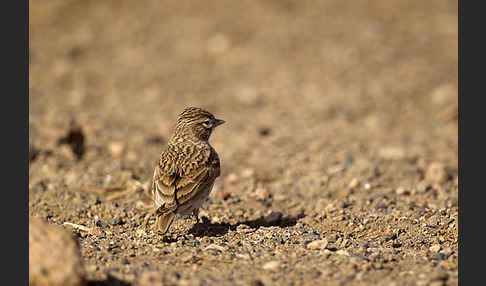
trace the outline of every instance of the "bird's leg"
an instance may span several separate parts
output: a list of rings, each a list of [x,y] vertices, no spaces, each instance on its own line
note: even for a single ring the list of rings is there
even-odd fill
[[[199,220],[198,215],[199,211],[198,209],[194,209],[193,212],[194,217],[195,215],[196,221],[196,234],[199,234],[200,228]]]
[[[155,210],[151,210],[146,216],[144,220],[143,227],[144,228],[146,228],[148,223],[148,222],[152,216],[156,213],[158,209],[153,209]]]

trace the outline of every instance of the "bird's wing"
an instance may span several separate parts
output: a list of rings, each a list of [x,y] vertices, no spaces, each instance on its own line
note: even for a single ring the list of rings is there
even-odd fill
[[[173,211],[180,205],[186,202],[196,195],[200,189],[208,184],[212,184],[216,178],[220,173],[220,166],[219,159],[216,153],[213,151],[205,158],[191,165],[191,168],[186,168],[186,172],[181,174],[175,171],[171,172],[166,170],[175,170],[175,168],[162,168],[159,163],[156,167],[154,172],[153,185],[153,196],[156,204],[159,208],[159,212],[162,213]]]
[[[165,172],[158,164],[155,168],[154,173],[152,187],[152,192],[153,198],[155,203],[159,209],[158,212],[164,213],[175,210],[177,206],[175,199],[175,181],[177,177],[177,173],[171,173]]]

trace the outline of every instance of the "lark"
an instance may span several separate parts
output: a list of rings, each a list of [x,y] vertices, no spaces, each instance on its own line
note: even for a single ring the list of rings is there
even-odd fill
[[[152,188],[152,194],[156,209],[156,230],[163,234],[168,231],[176,215],[194,215],[196,219],[197,234],[200,228],[198,215],[199,209],[207,199],[212,190],[215,180],[220,174],[220,162],[218,154],[208,141],[214,129],[226,121],[214,117],[211,113],[203,109],[195,107],[188,107],[179,114],[174,132],[169,141],[165,150],[161,153],[159,161],[154,170]]]

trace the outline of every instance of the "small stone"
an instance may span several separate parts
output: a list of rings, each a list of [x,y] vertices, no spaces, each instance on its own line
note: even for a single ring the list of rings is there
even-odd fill
[[[249,255],[247,254],[243,254],[237,253],[236,256],[238,258],[246,260],[250,260],[251,259]]]
[[[129,260],[125,257],[124,257],[121,262],[121,263],[125,265],[130,263]]]
[[[253,229],[249,226],[245,224],[241,224],[237,226],[236,231],[239,233],[245,233],[252,232],[255,230]]]
[[[438,261],[443,260],[445,259],[445,255],[441,253],[430,252],[428,256],[429,259],[432,260],[436,260]]]
[[[222,34],[216,34],[209,39],[207,45],[207,51],[213,54],[221,54],[227,51],[229,47],[229,42],[228,37]]]
[[[206,251],[211,250],[215,252],[224,252],[224,247],[214,244],[211,244],[204,249]]]
[[[441,246],[437,244],[432,246],[429,248],[430,251],[436,253],[440,251],[441,247]]]
[[[446,271],[442,271],[440,270],[431,274],[430,280],[431,279],[433,281],[444,281],[448,280],[449,276],[449,275]]]
[[[255,172],[253,169],[245,169],[241,172],[241,176],[244,178],[250,178],[254,176]]]
[[[129,151],[127,151],[125,157],[127,161],[131,162],[135,162],[140,159],[139,158],[139,157],[137,153],[131,150]]]
[[[280,262],[278,261],[272,261],[268,262],[263,265],[263,269],[266,270],[273,271],[277,271],[280,267]]]
[[[111,219],[108,223],[111,225],[122,225],[123,223],[123,222],[120,217],[115,217],[117,218]]]
[[[264,283],[260,280],[256,279],[258,280],[253,280],[250,285],[253,286],[264,286]]]
[[[283,215],[281,212],[277,212],[271,211],[271,213],[264,217],[263,220],[268,224],[273,224],[278,223],[281,219]]]
[[[100,220],[96,220],[95,224],[98,228],[99,227],[103,228],[107,226],[105,223]]]
[[[388,233],[390,234],[386,234],[384,237],[384,241],[388,241],[393,240],[397,238],[397,234],[393,233]]]
[[[267,190],[266,189],[262,187],[257,187],[255,191],[255,195],[256,199],[264,201],[262,200],[264,200],[269,198],[269,194]]]
[[[118,142],[114,141],[115,142],[110,142],[108,145],[108,150],[110,154],[114,157],[118,157],[121,155],[125,148],[123,143],[122,142]]]
[[[353,178],[348,185],[349,188],[356,188],[360,183],[358,179],[357,178]]]
[[[448,180],[448,175],[445,167],[442,163],[436,162],[434,162],[429,165],[426,172],[425,177],[426,180],[433,183],[442,183]]]
[[[263,136],[267,136],[271,133],[271,129],[268,127],[261,127],[259,130],[259,132],[260,136],[265,137]]]
[[[392,245],[393,248],[400,248],[402,245],[402,243],[398,242],[394,242]]]
[[[352,206],[352,203],[343,201],[343,202],[340,203],[340,208],[344,208],[343,209],[350,207],[348,206]]]
[[[403,187],[398,187],[395,192],[396,192],[397,195],[410,195],[410,191],[406,189]]]
[[[256,88],[252,87],[242,87],[235,92],[236,99],[241,103],[248,106],[255,106],[259,104],[262,100],[262,96],[260,92]]]
[[[405,157],[405,152],[402,148],[389,146],[390,147],[384,147],[380,149],[379,148],[378,155],[384,159],[391,160],[396,160],[401,159]]]
[[[302,236],[302,237],[305,242],[308,242],[317,240],[321,237],[318,234],[314,233],[307,233]]]
[[[180,258],[181,262],[185,263],[189,262],[193,260],[195,256],[191,253],[185,253],[183,254],[182,254]],[[211,250],[213,250],[212,248]]]
[[[136,281],[135,285],[139,286],[152,285],[164,285],[165,281],[163,280],[164,276],[158,271],[143,271],[138,277],[137,281]]]
[[[457,98],[458,90],[456,86],[454,84],[450,83],[446,83],[441,85],[437,87],[431,92],[430,97],[435,104],[444,105],[442,104],[449,103],[457,103]]]
[[[438,215],[432,215],[432,216],[426,219],[426,222],[427,226],[432,227],[437,227],[439,225],[440,221],[440,219]]]
[[[237,182],[238,178],[238,176],[234,173],[229,174],[226,178],[225,181],[225,182],[231,185],[232,185]]]
[[[92,201],[92,205],[97,205],[101,203],[101,200],[97,197]]]
[[[439,252],[445,255],[446,257],[450,256],[453,252],[453,250],[449,247],[447,247],[443,249]]]
[[[76,184],[79,180],[79,174],[73,171],[68,171],[64,177],[64,178],[66,185],[71,186]]]
[[[383,210],[388,208],[387,204],[382,202],[381,202],[376,205],[376,209],[379,210],[383,209]]]
[[[149,136],[146,140],[147,143],[150,144],[160,144],[164,142],[165,142],[165,138],[159,135],[152,135],[154,136]]]
[[[367,182],[364,186],[365,190],[370,190],[371,189],[371,185],[368,183]]]
[[[418,286],[426,286],[428,283],[428,281],[426,280],[418,280],[415,285]]]
[[[344,170],[345,168],[341,165],[335,165],[333,166],[332,166],[327,169],[327,173],[331,175],[336,174]]]
[[[328,243],[327,239],[320,239],[322,240],[317,240],[309,243],[308,245],[307,243],[307,248],[310,249],[314,250],[321,249],[325,249],[327,247]]]
[[[342,250],[337,250],[336,253],[337,254],[345,256],[349,256],[349,253],[345,250],[340,249]]]

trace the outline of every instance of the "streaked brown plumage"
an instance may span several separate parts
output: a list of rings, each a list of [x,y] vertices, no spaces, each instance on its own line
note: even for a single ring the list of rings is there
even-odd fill
[[[188,107],[179,115],[174,133],[170,139],[166,148],[161,154],[159,162],[155,168],[153,177],[152,194],[156,207],[157,220],[156,224],[157,230],[163,233],[167,232],[176,214],[186,215],[191,213],[196,216],[197,226],[199,230],[198,209],[206,200],[212,190],[215,179],[220,175],[220,164],[218,155],[208,141],[211,134],[215,127],[224,123],[224,121],[216,118],[210,113],[200,108]]]

